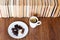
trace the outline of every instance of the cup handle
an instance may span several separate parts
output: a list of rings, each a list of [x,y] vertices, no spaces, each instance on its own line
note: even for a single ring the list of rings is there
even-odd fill
[[[38,20],[37,25],[40,25],[41,23],[41,21],[39,21]]]

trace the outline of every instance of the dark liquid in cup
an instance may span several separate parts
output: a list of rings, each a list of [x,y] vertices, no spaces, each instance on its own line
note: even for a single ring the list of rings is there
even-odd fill
[[[36,18],[32,18],[29,20],[33,23],[36,23],[37,21],[37,19]]]

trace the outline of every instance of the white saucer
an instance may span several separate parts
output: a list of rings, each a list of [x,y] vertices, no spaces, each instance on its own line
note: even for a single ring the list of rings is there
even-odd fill
[[[16,21],[16,22],[11,23],[8,28],[8,34],[13,38],[19,39],[25,37],[28,33],[28,27],[25,23],[20,21]],[[24,28],[24,33],[20,35],[16,36],[17,35],[14,35],[11,29],[15,27],[13,26],[16,25],[17,24]]]

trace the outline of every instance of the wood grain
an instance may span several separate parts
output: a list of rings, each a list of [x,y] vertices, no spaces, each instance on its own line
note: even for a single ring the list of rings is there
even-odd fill
[[[27,36],[21,39],[18,40],[60,40],[60,18],[42,18],[38,17],[39,19],[42,23],[42,24],[38,26],[34,29],[29,26],[29,18],[0,18],[0,40],[16,40],[18,39],[14,39],[9,36],[7,31],[8,27],[12,22],[17,21],[21,21],[25,22],[28,26],[29,30],[29,32]]]

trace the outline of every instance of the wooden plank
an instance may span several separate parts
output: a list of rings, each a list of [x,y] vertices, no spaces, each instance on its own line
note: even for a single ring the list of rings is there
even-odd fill
[[[19,5],[23,5],[23,0],[19,0]]]
[[[29,5],[32,6],[32,0],[29,0]]]
[[[21,12],[22,14],[21,15],[22,15],[22,17],[24,16],[24,17],[30,17],[31,15],[28,14],[31,14],[32,9],[36,13],[41,15],[39,17],[43,17],[44,16],[45,17],[46,16],[46,17],[51,17],[51,14],[52,14],[52,17],[57,17],[56,15],[59,13],[56,13],[60,8],[58,8],[60,6],[60,0],[58,0],[58,7],[57,7],[57,4],[54,10],[53,14],[52,11],[54,7],[54,4],[56,4],[54,3],[54,0],[45,0],[49,2],[46,2],[46,4],[47,6],[44,5],[45,3],[44,3],[44,0],[41,1],[41,0],[10,0],[8,1],[8,0],[0,0],[0,6],[4,5],[3,6],[5,5],[5,6],[8,6],[9,5],[9,11],[8,8],[6,7],[6,10],[5,11],[6,14],[4,14],[4,12],[1,13],[5,15],[5,17],[9,17],[10,16],[10,17],[21,17],[19,16],[20,13],[18,12],[21,11],[21,10],[24,11],[24,14]],[[14,9],[13,6],[19,5],[18,6],[22,6],[23,8],[20,8],[19,7],[17,8],[15,7]],[[3,9],[3,8],[0,8],[0,9]],[[29,10],[29,12],[26,11]],[[0,14],[0,17],[1,17],[1,14]],[[47,5],[48,3],[49,5]],[[10,12],[8,13],[8,11]],[[52,1],[50,2],[50,1]],[[31,6],[33,6],[31,7]],[[57,9],[55,10],[55,9]],[[46,11],[46,10],[48,10]],[[8,16],[8,15],[10,15]],[[56,1],[56,0],[55,0]],[[50,4],[49,3],[50,3]],[[29,6],[29,7],[28,6]],[[31,8],[31,9],[30,9]],[[17,12],[16,11],[17,11]],[[7,12],[7,13],[6,12]],[[30,12],[30,13],[29,12]],[[16,13],[17,13],[17,14]],[[43,13],[44,13],[44,14]],[[16,14],[16,15],[15,15]],[[46,14],[46,15],[45,15]]]
[[[55,9],[54,6],[55,8],[55,4],[54,0],[50,0],[50,9],[49,13],[47,17],[51,17],[51,14],[53,14],[52,11],[53,13],[53,9]]]
[[[23,6],[20,6],[19,8],[20,12],[19,13],[19,17],[23,17]]]
[[[5,5],[5,0],[0,0],[0,5]]]
[[[54,16],[55,17],[57,17],[58,13],[60,9],[60,5],[59,7],[58,5],[57,10]]]
[[[42,23],[42,24],[38,26],[34,29],[31,28],[29,24],[29,18],[0,18],[0,39],[3,40],[60,40],[60,31],[59,33],[60,29],[60,18],[46,18],[38,17],[39,19]],[[7,30],[9,25],[13,22],[15,21],[21,21],[25,22],[28,26],[29,30],[29,32],[26,37],[25,37],[21,39],[14,39],[9,36]]]
[[[4,17],[9,17],[8,10],[7,6],[0,6],[1,12],[1,16]]]

